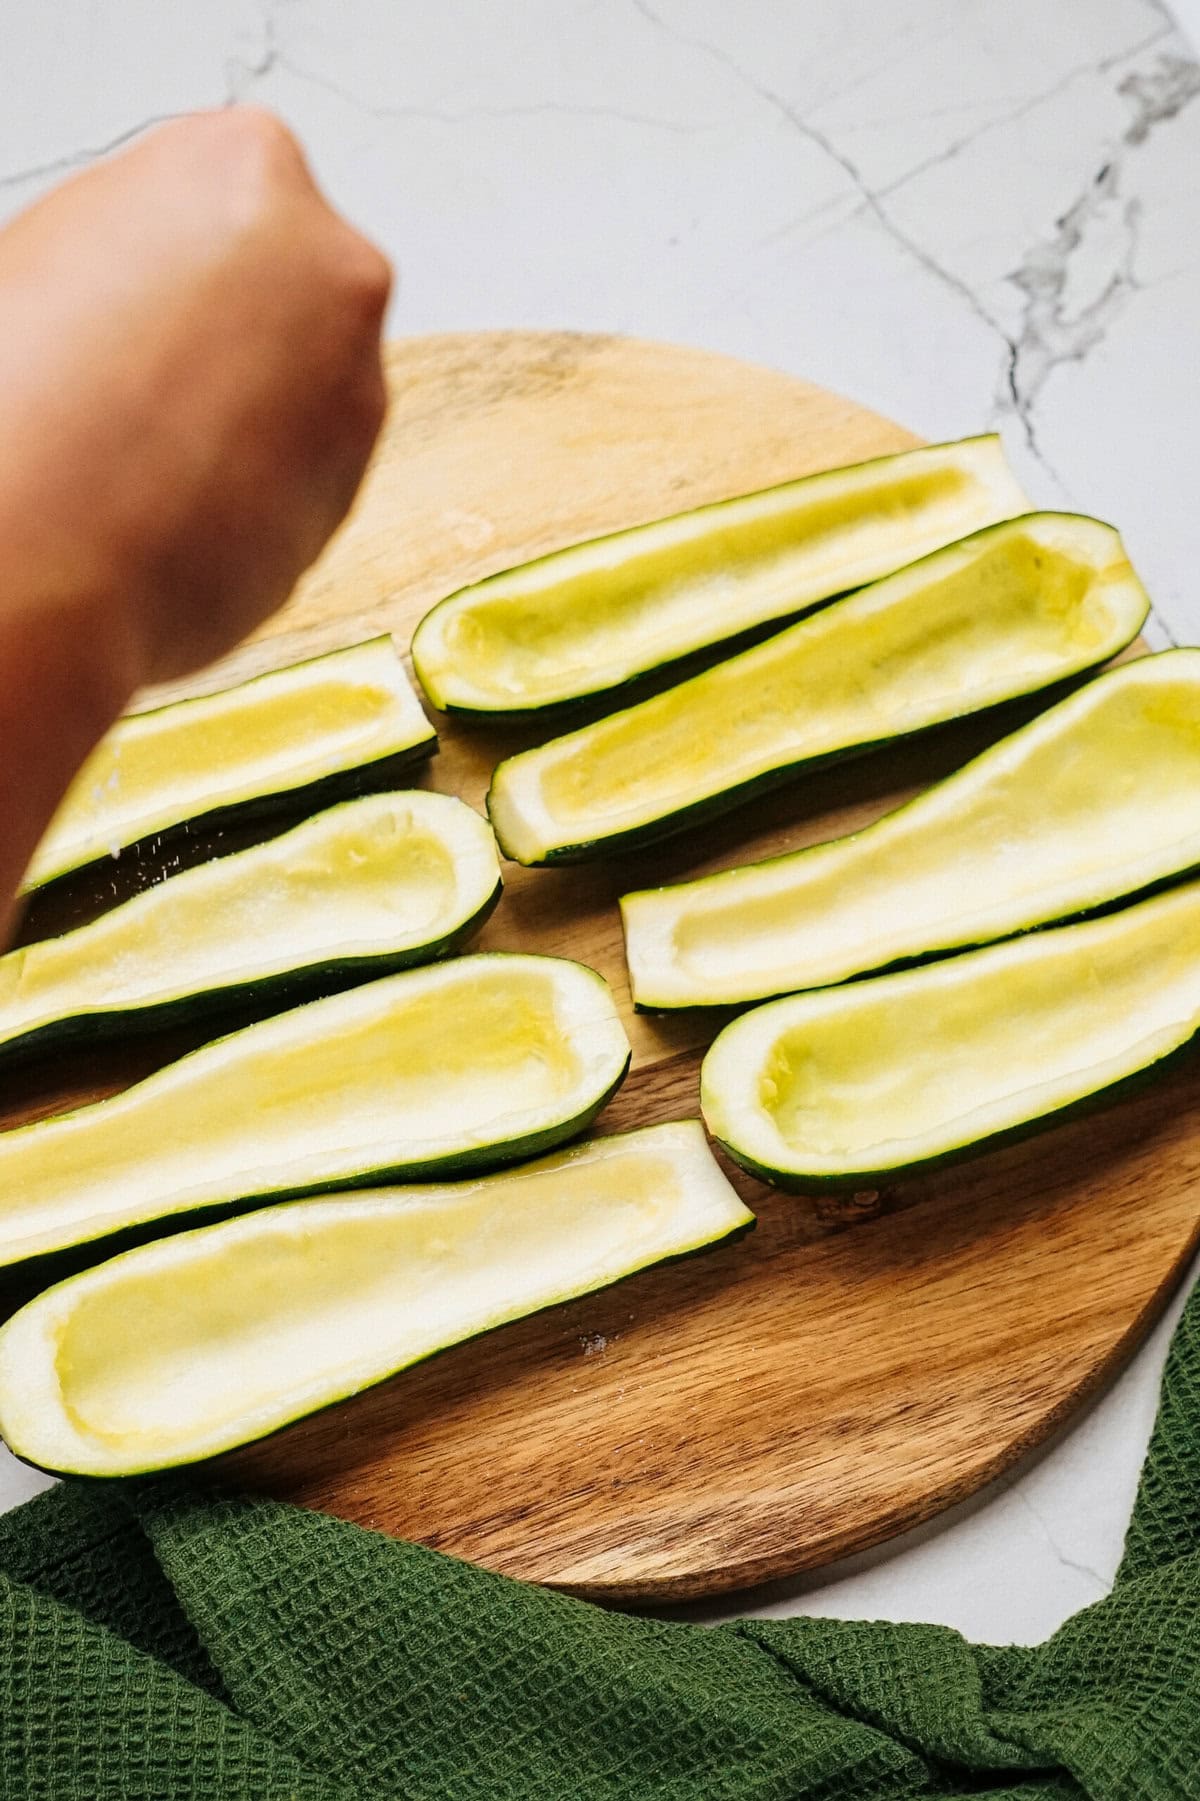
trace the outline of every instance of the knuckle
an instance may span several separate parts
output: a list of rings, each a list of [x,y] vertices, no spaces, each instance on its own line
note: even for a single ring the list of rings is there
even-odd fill
[[[306,165],[302,149],[293,133],[278,115],[261,106],[240,104],[223,110],[219,116],[224,143],[231,157],[251,184],[269,192],[278,183],[294,183],[296,178],[306,176]]]
[[[299,146],[291,130],[277,114],[267,108],[251,103],[243,103],[224,109],[221,116],[227,123],[227,128],[245,142],[269,153],[300,155]]]
[[[354,272],[354,286],[366,306],[381,312],[390,295],[393,277],[392,267],[388,259],[376,246],[365,239],[359,239],[360,246]]]
[[[293,133],[279,116],[263,107],[247,103],[188,114],[163,123],[148,135],[146,143],[178,161],[182,155],[185,164],[222,172],[227,181],[234,170],[239,170],[243,178],[252,172],[276,178],[284,172],[299,173],[307,170],[303,152]]]
[[[347,298],[360,310],[365,321],[371,324],[377,323],[388,301],[392,284],[392,269],[387,257],[372,243],[355,232],[350,234],[350,242],[340,263],[342,281]]]

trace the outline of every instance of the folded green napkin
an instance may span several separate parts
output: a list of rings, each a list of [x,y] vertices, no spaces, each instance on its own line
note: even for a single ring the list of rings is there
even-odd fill
[[[362,1800],[401,1796],[416,1801],[782,1801],[933,1797],[1200,1797],[1200,1300],[1194,1294],[1173,1343],[1159,1416],[1115,1590],[1036,1649],[973,1647],[948,1628],[796,1619],[705,1628],[625,1617],[488,1574],[454,1560],[287,1506],[200,1494],[169,1481],[59,1487],[0,1521],[0,1796],[55,1801]]]

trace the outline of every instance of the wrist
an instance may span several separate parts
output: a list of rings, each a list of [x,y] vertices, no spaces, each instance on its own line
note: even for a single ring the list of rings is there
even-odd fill
[[[6,938],[14,891],[46,825],[81,764],[128,703],[137,682],[140,655],[127,628],[129,614],[111,606],[107,594],[48,590],[28,582],[29,566],[12,558],[11,545],[0,533],[0,790],[0,814],[5,826],[0,838],[0,943]]]
[[[6,450],[11,434],[0,440],[0,626],[6,642],[23,632],[62,701],[75,697],[71,710],[83,729],[99,734],[111,723],[137,688],[152,679],[159,654],[154,637],[156,615],[144,562],[145,528],[130,514],[123,518],[99,483],[74,480],[68,457],[54,467],[49,456],[28,455],[17,469]]]

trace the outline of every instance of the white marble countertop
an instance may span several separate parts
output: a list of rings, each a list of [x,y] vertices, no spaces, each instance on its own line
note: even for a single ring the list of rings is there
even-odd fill
[[[519,325],[614,330],[710,347],[813,377],[937,439],[999,425],[1032,496],[1117,521],[1156,602],[1155,641],[1200,640],[1200,345],[1200,67],[1159,0],[807,0],[585,0],[446,0],[436,8],[357,0],[46,0],[5,17],[0,75],[0,217],[150,120],[244,96],[274,106],[297,128],[329,193],[386,247],[399,269],[392,332]],[[1169,1318],[1115,1385],[1032,1464],[936,1524],[850,1564],[724,1608],[933,1619],[989,1641],[1035,1641],[1110,1585],[1153,1412]],[[6,1457],[0,1464],[0,1507],[34,1492],[41,1480]],[[1200,31],[1200,0],[1180,0],[1179,15]]]

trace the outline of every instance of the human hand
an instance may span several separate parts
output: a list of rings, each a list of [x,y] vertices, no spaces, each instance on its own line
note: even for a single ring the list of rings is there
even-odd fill
[[[180,675],[223,652],[281,603],[343,515],[353,496],[385,409],[378,334],[391,278],[384,258],[330,209],[315,188],[295,140],[272,115],[241,107],[173,122],[51,192],[0,233],[0,544],[5,572],[19,567],[37,575],[25,598],[38,608],[41,640],[59,612],[68,631],[86,607],[104,613],[118,707],[135,685]]]

